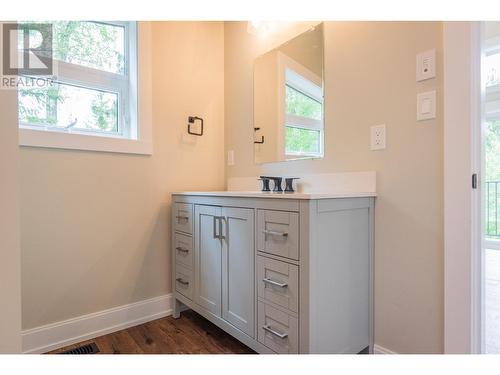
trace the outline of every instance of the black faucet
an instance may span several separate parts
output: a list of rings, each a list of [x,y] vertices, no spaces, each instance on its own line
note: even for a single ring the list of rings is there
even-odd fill
[[[273,192],[283,192],[281,184],[282,184],[282,177],[266,176],[260,176],[259,180],[262,180],[262,191],[265,192],[269,192],[271,191],[270,186],[270,181],[273,180],[274,184]]]
[[[271,192],[270,185],[270,181],[273,180],[274,186],[272,191],[281,193],[283,190],[282,185],[283,177],[269,176],[260,176],[259,180],[262,180],[262,192]],[[290,193],[294,192],[293,185],[293,180],[300,179],[296,177],[285,177],[285,192]]]

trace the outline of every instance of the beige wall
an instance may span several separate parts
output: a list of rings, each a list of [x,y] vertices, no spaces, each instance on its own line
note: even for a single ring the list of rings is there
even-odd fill
[[[0,302],[1,315],[0,322],[0,353],[17,353],[21,351],[21,277],[19,233],[18,190],[18,163],[19,157],[18,146],[17,115],[17,100],[15,91],[0,90]],[[0,37],[0,51],[3,45]]]
[[[25,329],[166,294],[171,291],[169,268],[170,259],[169,210],[171,192],[178,190],[220,189],[224,187],[223,153],[224,149],[223,84],[224,80],[223,23],[183,22],[161,22],[152,25],[153,122],[154,155],[149,156],[27,148],[21,148],[20,173],[23,325]],[[205,118],[205,135],[190,142],[184,138],[188,114]]]
[[[377,170],[377,189],[375,243],[375,340],[377,344],[401,353],[438,353],[443,351],[443,147],[442,94],[442,25],[438,22],[417,23],[329,22],[325,23],[325,156],[323,160],[302,161],[256,166],[253,161],[252,103],[253,61],[255,57],[285,40],[284,33],[266,40],[247,33],[246,22],[225,24],[225,127],[226,151],[235,150],[235,166],[227,168],[227,177],[256,176],[262,173],[290,174]],[[438,60],[437,79],[415,83],[415,54],[436,47]],[[416,122],[416,93],[437,88],[438,96],[438,119],[426,122]],[[387,150],[374,152],[369,150],[369,126],[383,123],[387,126]]]

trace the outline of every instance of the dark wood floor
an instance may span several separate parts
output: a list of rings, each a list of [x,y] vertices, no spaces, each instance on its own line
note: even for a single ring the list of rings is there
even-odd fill
[[[51,352],[50,354],[58,353],[75,348],[80,345],[95,342],[102,354],[223,354],[249,354],[255,352],[216,326],[193,311],[189,310],[182,313],[179,319],[168,317],[153,321],[134,327],[103,336]]]

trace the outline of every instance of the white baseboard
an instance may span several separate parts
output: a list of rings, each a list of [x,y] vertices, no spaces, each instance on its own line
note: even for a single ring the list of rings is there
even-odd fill
[[[167,316],[172,314],[172,294],[168,294],[150,299],[101,311],[59,322],[22,331],[22,335],[23,353],[43,353],[76,343],[130,327]]]
[[[23,353],[30,354],[45,353],[49,351],[114,332],[164,317],[172,314],[172,293],[162,296],[97,312],[39,327],[22,331],[22,337]],[[397,354],[397,353],[380,345],[374,344],[374,354]]]
[[[373,350],[374,354],[397,354],[397,353],[391,350],[376,344],[374,344],[374,346]]]

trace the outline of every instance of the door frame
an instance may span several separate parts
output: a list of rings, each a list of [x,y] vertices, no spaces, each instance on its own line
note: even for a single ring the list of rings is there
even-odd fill
[[[444,353],[481,353],[483,346],[482,271],[483,267],[482,246],[482,207],[481,188],[483,181],[481,170],[482,160],[481,133],[481,59],[481,22],[443,22],[444,108]],[[477,173],[481,182],[476,189],[472,189],[472,173]]]
[[[2,309],[0,324],[0,354],[16,354],[22,352],[22,341],[21,332],[22,326],[21,289],[21,257],[20,234],[19,189],[19,162],[17,90],[0,90],[0,106],[2,113],[2,121],[0,127],[0,221],[0,298]],[[0,50],[4,51],[2,31],[4,22],[0,22]]]

